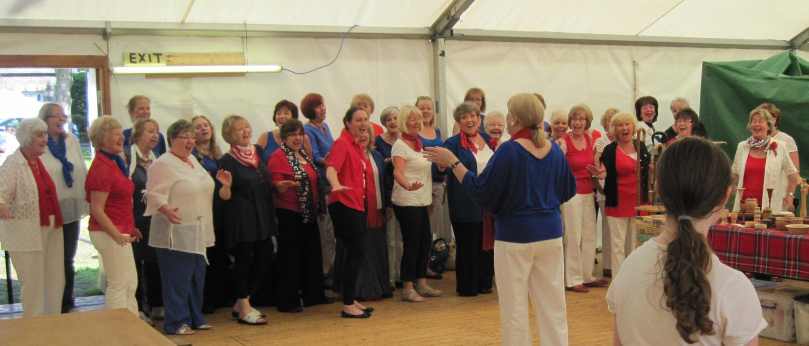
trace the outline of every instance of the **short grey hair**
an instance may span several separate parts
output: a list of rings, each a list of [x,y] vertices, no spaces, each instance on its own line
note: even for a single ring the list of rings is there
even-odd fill
[[[16,131],[16,138],[21,148],[30,145],[35,137],[47,132],[47,127],[46,123],[42,120],[38,118],[28,118],[21,121]]]
[[[54,109],[58,107],[61,108],[63,107],[60,104],[56,103],[45,103],[40,109],[38,114],[38,118],[44,121],[47,121],[48,117],[50,117]]]
[[[399,108],[395,106],[391,106],[384,108],[380,115],[380,121],[381,121],[383,125],[388,121],[391,116],[396,115],[399,113]]]
[[[171,124],[167,130],[168,145],[170,146],[174,139],[185,133],[189,133],[194,134],[195,129],[192,122],[184,119],[181,119]]]
[[[461,117],[465,114],[472,112],[480,116],[480,110],[476,104],[468,101],[463,103],[456,107],[453,113],[453,117],[456,122],[460,121]]]

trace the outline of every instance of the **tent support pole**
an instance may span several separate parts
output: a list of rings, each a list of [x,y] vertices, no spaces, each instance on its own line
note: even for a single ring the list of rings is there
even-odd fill
[[[432,40],[433,54],[433,76],[435,103],[435,111],[438,122],[438,126],[447,137],[451,134],[451,124],[448,120],[447,83],[446,66],[447,68],[446,55],[446,39],[438,37]]]

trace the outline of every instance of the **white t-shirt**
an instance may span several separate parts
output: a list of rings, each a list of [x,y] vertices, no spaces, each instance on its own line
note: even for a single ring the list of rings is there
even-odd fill
[[[432,190],[431,163],[425,158],[421,152],[416,152],[400,139],[397,139],[392,147],[391,154],[392,157],[399,157],[405,160],[405,165],[404,174],[407,181],[411,184],[416,181],[420,182],[424,185],[416,191],[408,191],[396,182],[394,184],[391,200],[396,206],[429,206],[432,202]]]
[[[778,132],[773,138],[780,140],[786,144],[786,148],[788,153],[798,152],[798,148],[796,143],[793,137],[789,135],[784,132],[779,130]]]
[[[666,246],[659,244],[654,238],[649,240],[630,254],[622,264],[621,270],[610,286],[607,293],[608,308],[616,317],[617,332],[622,345],[688,345],[679,335],[676,329],[676,321],[672,313],[664,304],[662,269]],[[712,290],[709,317],[714,324],[714,335],[699,335],[695,345],[745,345],[762,331],[768,324],[763,317],[760,303],[752,283],[740,272],[720,262],[716,255],[712,255],[711,270],[707,275]]]
[[[482,149],[478,150],[477,153],[473,153],[476,161],[477,170],[476,174],[480,175],[485,168],[489,160],[490,160],[494,153],[489,147],[488,145],[484,145]]]

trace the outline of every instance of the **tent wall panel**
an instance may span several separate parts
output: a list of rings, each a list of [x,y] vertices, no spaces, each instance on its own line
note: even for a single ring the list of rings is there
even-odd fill
[[[637,73],[637,95],[654,95],[660,101],[660,114],[657,126],[663,129],[673,124],[673,120],[668,108],[670,101],[677,97],[686,97],[694,109],[699,109],[701,65],[704,60],[732,60],[765,58],[779,51],[767,50],[645,47],[532,43],[452,41],[448,41],[448,92],[450,108],[455,107],[463,100],[464,93],[469,87],[478,86],[487,91],[487,109],[505,111],[508,97],[517,92],[541,92],[547,101],[549,110],[568,109],[574,104],[582,102],[588,104],[595,114],[594,127],[598,127],[600,116],[608,107],[615,107],[623,111],[633,112],[635,73]]]

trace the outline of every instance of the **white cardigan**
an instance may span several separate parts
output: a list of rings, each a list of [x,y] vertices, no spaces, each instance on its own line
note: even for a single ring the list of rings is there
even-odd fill
[[[40,215],[37,184],[27,161],[18,148],[14,153],[9,156],[0,168],[0,203],[8,206],[12,214],[12,218],[7,220],[0,219],[0,243],[3,249],[9,251],[42,251],[42,227],[40,223]]]
[[[188,156],[193,168],[171,153],[166,153],[158,158],[148,169],[148,177],[145,196],[147,205],[145,215],[152,216],[151,220],[149,245],[156,248],[162,248],[205,256],[206,248],[214,245],[215,239],[213,228],[213,202],[214,182],[210,175],[193,156]],[[178,214],[182,220],[180,224],[171,224],[167,217],[158,211],[162,205],[168,205],[173,208],[178,208]]]
[[[778,212],[783,211],[783,200],[787,193],[788,180],[788,176],[797,172],[797,171],[789,156],[785,143],[779,140],[773,139],[777,146],[775,151],[768,149],[766,151],[766,159],[764,181],[764,185],[762,191],[762,208],[769,207],[769,200],[767,194],[767,188],[773,188],[772,202],[775,204],[770,207],[773,212]],[[746,140],[738,144],[733,163],[732,172],[738,176],[737,188],[743,187],[745,169],[750,150],[750,146]],[[737,192],[733,209],[738,211],[741,203],[741,195]]]
[[[88,208],[88,204],[85,198],[85,191],[84,187],[87,174],[87,168],[81,150],[79,142],[72,134],[66,134],[66,152],[67,158],[74,166],[73,175],[73,186],[68,188],[63,178],[61,162],[53,156],[49,149],[40,157],[55,185],[64,222],[69,223],[78,221],[89,213]]]

